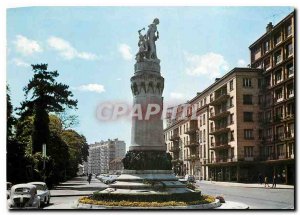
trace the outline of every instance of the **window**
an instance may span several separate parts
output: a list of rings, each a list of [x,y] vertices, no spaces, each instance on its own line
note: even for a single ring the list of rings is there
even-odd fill
[[[206,145],[203,145],[203,154],[204,152],[203,157],[204,158],[206,158]]]
[[[244,112],[244,122],[253,122],[253,112]]]
[[[284,144],[280,144],[282,145],[278,145],[277,148],[277,153],[279,157],[279,158],[283,158],[285,154],[284,153]]]
[[[230,140],[233,141],[234,141],[234,131],[231,131],[230,136]]]
[[[203,141],[205,144],[206,140],[206,133],[204,128],[203,133]]]
[[[204,105],[206,105],[206,98],[204,98]]]
[[[295,111],[295,109],[294,102],[290,102],[292,103],[287,104],[287,115],[294,115]]]
[[[206,119],[205,114],[203,114],[203,125],[205,125],[206,121],[205,123]]]
[[[200,141],[198,142],[202,143],[202,130],[200,130],[199,135],[199,139]]]
[[[213,94],[210,94],[210,102],[214,101],[213,100]]]
[[[269,87],[271,84],[271,75],[267,75],[269,76],[266,76],[265,81],[266,86]]]
[[[279,51],[275,53],[274,56],[275,64],[279,64],[281,61],[282,60],[281,55],[281,51]]]
[[[253,129],[244,129],[244,139],[254,139],[253,133]]]
[[[200,116],[200,126],[202,126],[202,116]]]
[[[269,51],[270,47],[270,45],[269,41],[266,41],[264,44],[264,49],[265,53]]]
[[[291,63],[287,65],[288,77],[292,77],[294,74],[294,70],[293,63]]]
[[[249,105],[253,104],[252,99],[252,95],[243,95],[243,104],[248,105]]]
[[[290,36],[292,33],[292,26],[290,23],[287,27],[287,36]]]
[[[233,107],[233,97],[231,97],[229,101],[229,106],[232,107]]]
[[[244,149],[244,157],[253,157],[253,151],[254,147],[252,146],[245,146]]]
[[[278,83],[282,81],[282,70],[281,69],[275,72],[275,82]]]
[[[293,82],[291,85],[290,83],[287,87],[288,98],[294,97],[294,89]]]
[[[230,114],[230,124],[233,124],[234,123],[233,119],[233,115],[235,114]]]
[[[286,52],[288,57],[292,55],[293,55],[293,47],[292,43],[291,43],[287,45],[286,48]]]
[[[234,90],[233,89],[233,80],[231,80],[230,83],[230,91]]]
[[[259,89],[263,88],[263,79],[262,78],[258,78],[257,80],[258,82],[258,87]]]
[[[244,78],[243,81],[243,86],[246,87],[251,87],[251,79],[249,78]]]
[[[270,68],[271,67],[270,58],[271,57],[267,57],[264,61],[264,69],[266,70]]]
[[[283,98],[282,89],[281,87],[280,89],[275,91],[275,97],[277,101],[279,101]]]
[[[280,32],[276,34],[274,40],[275,45],[279,44],[281,41],[281,33]]]

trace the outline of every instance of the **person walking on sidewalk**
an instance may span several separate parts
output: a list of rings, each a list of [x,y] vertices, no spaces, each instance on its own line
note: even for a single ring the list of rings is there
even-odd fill
[[[270,187],[268,183],[268,177],[266,175],[264,181],[265,185],[263,186],[267,187],[266,186]]]
[[[259,173],[258,179],[260,184],[262,185],[263,183],[263,177],[261,173]]]
[[[276,188],[277,181],[277,177],[275,173],[273,176],[273,181],[272,188]]]
[[[90,184],[92,176],[91,172],[88,176],[88,179],[87,180],[89,184]]]

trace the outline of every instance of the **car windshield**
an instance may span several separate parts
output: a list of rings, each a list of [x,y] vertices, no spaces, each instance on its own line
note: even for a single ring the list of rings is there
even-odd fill
[[[22,187],[20,188],[16,188],[15,191],[17,193],[30,193],[30,188]]]
[[[46,190],[44,186],[45,185],[37,184],[33,184],[36,186],[37,190]]]

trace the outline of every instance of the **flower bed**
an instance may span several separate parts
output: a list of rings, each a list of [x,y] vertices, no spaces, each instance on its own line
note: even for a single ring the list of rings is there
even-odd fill
[[[184,200],[186,201],[152,201],[154,202],[146,201],[148,202],[140,201],[130,201],[126,200],[116,201],[108,200],[110,201],[104,200],[96,200],[91,197],[83,197],[79,199],[79,203],[86,204],[98,205],[107,206],[131,207],[158,207],[179,206],[183,206],[196,205],[213,203],[215,200],[215,198],[211,196],[206,195],[202,195],[196,200],[190,201]]]

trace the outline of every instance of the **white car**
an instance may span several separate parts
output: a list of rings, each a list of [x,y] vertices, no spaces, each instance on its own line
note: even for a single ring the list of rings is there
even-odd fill
[[[12,185],[10,198],[8,201],[8,207],[12,209],[36,209],[40,208],[40,198],[37,194],[37,191],[36,186],[29,184],[18,184],[13,186]]]
[[[37,194],[40,198],[41,199],[41,203],[45,205],[50,203],[50,199],[51,195],[49,190],[45,182],[31,182],[27,184],[35,185],[37,189]]]

